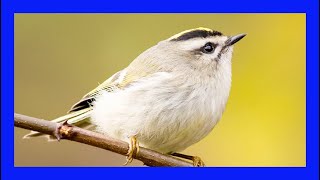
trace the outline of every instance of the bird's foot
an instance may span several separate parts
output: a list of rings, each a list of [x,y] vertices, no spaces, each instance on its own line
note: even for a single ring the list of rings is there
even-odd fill
[[[195,167],[204,167],[205,165],[203,161],[202,161],[200,157],[196,156],[192,156],[178,153],[172,153],[171,155],[182,158],[190,160],[192,160],[194,168]]]
[[[191,159],[193,162],[193,166],[196,167],[204,167],[205,165],[203,161],[202,161],[200,157],[196,156],[192,156],[192,159]]]
[[[67,120],[58,126],[57,127],[54,132],[53,134],[57,139],[59,141],[63,138],[71,136],[71,132],[73,125],[67,123]]]
[[[139,143],[135,136],[131,136],[133,137],[130,137],[129,149],[127,155],[127,160],[125,164],[123,165],[126,165],[132,162],[133,161],[133,157],[137,154],[138,154],[140,149],[139,147]]]

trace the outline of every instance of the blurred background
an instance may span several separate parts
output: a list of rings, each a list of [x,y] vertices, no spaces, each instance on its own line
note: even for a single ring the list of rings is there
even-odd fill
[[[233,79],[230,97],[224,114],[221,120],[211,133],[203,140],[187,149],[183,153],[200,156],[208,166],[306,166],[306,113],[305,108],[306,38],[305,33],[306,18],[305,14],[15,14],[15,112],[49,120],[65,114],[73,104],[79,100],[82,96],[116,72],[124,68],[137,56],[145,50],[158,42],[184,30],[199,27],[208,27],[222,32],[228,35],[234,35],[240,33],[249,34],[235,46],[233,60]],[[45,139],[41,138],[22,140],[23,136],[30,131],[15,128],[15,166],[121,166],[125,161],[125,157],[120,155],[93,147],[69,141],[47,143]],[[135,160],[130,166],[139,166],[143,164]]]

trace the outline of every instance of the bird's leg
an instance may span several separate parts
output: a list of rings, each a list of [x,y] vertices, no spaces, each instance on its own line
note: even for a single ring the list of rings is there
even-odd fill
[[[62,124],[60,124],[58,125],[53,134],[57,139],[59,142],[61,138],[62,140],[62,138],[71,136],[71,132],[73,125],[69,124],[68,123],[67,121],[69,120],[64,121]]]
[[[206,166],[205,165],[203,161],[202,161],[200,157],[196,156],[192,156],[178,153],[173,153],[170,155],[186,159],[194,161],[193,162],[193,166],[200,167]]]
[[[140,149],[139,147],[139,143],[137,139],[136,140],[136,136],[131,136],[133,137],[130,137],[129,149],[127,155],[127,160],[125,164],[123,165],[126,165],[132,162],[133,161],[133,157],[137,154],[138,154]]]

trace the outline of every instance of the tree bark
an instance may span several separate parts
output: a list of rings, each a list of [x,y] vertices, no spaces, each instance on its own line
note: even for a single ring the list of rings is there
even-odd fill
[[[45,134],[52,135],[56,132],[58,127],[60,126],[60,132],[62,136],[62,139],[65,139],[82,143],[100,148],[114,152],[119,154],[126,155],[128,151],[129,147],[128,143],[119,140],[91,131],[74,126],[70,126],[36,118],[23,115],[15,113],[14,118],[14,126],[18,127],[31,130],[40,132]],[[134,158],[142,161],[145,165],[150,166],[172,166],[170,167],[179,166],[193,166],[193,164],[180,159],[175,158],[171,156],[162,154],[146,148],[140,147],[140,151]]]

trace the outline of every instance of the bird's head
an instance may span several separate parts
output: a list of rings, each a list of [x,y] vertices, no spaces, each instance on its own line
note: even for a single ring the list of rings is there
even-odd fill
[[[187,30],[177,34],[159,43],[157,48],[161,49],[166,56],[171,61],[176,61],[182,64],[188,64],[196,70],[204,70],[205,68],[216,69],[220,66],[231,66],[231,61],[233,48],[234,44],[243,38],[247,34],[241,34],[233,36],[228,36],[224,35],[220,32],[211,29],[205,28],[197,28],[195,29]]]

